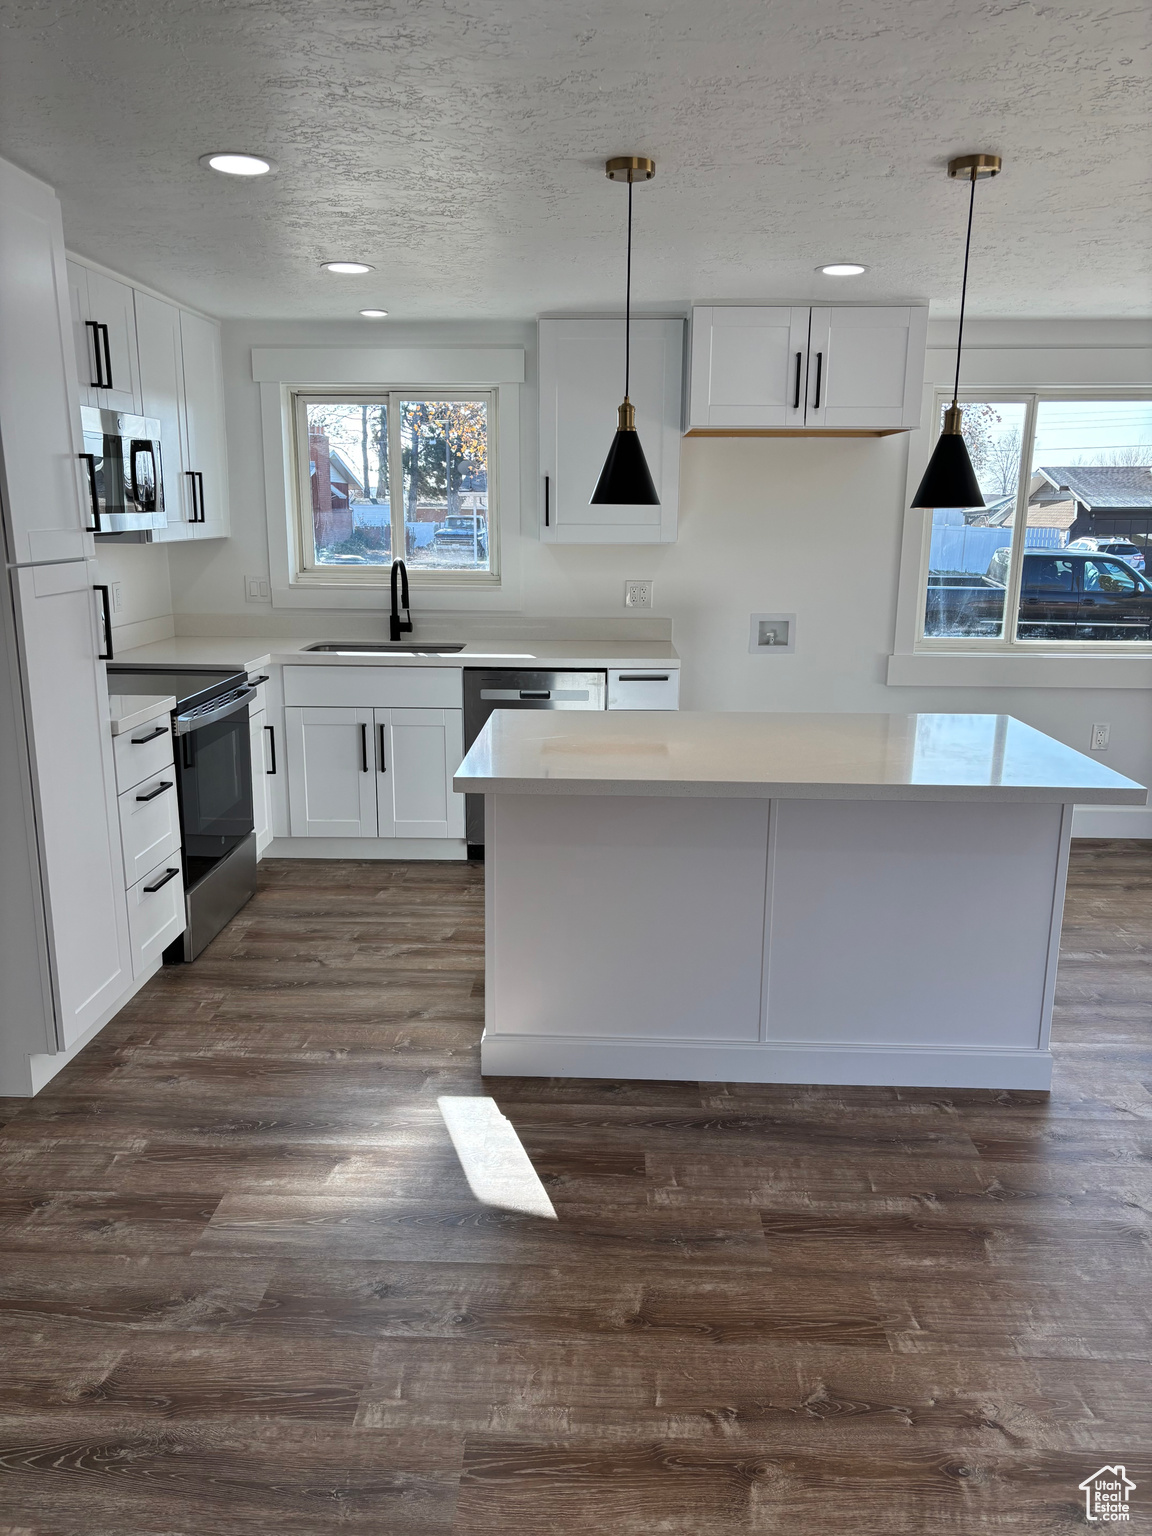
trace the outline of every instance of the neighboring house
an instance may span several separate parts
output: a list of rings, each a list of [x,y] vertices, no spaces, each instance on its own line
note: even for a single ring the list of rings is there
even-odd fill
[[[1131,537],[1138,545],[1152,545],[1152,467],[1091,465],[1087,466],[1041,466],[1033,472],[1028,491],[1028,528],[1057,530],[1062,544],[1086,535]],[[1004,497],[987,507],[975,519],[980,526],[1011,527],[1015,519],[1015,497]]]
[[[1085,1495],[1086,1514],[1088,1521],[1104,1523],[1128,1523],[1130,1496],[1136,1485],[1127,1475],[1124,1465],[1105,1465],[1078,1485]]]

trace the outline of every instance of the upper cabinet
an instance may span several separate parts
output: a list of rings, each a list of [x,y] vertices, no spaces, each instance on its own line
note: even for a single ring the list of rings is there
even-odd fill
[[[687,432],[767,432],[884,433],[915,429],[920,423],[928,310],[926,306],[860,307],[700,306],[692,311],[690,381]]]
[[[637,544],[675,541],[677,524],[684,325],[683,319],[633,318],[631,331],[630,396],[636,410],[636,426],[660,500],[659,505],[625,506],[589,505],[617,426],[617,409],[623,396],[625,350],[623,317],[582,319],[542,319],[539,323],[540,478],[539,531],[544,542],[594,544]]]
[[[81,404],[140,415],[141,407],[133,289],[129,285],[73,262],[67,263]]]
[[[92,553],[89,509],[80,455],[84,451],[76,403],[76,377],[60,206],[50,187],[0,160],[0,477],[0,512],[4,525],[0,548],[13,565],[79,559]]]
[[[76,359],[80,374],[80,403],[156,419],[160,425],[161,464],[167,526],[151,533],[157,543],[224,537],[230,532],[220,333],[218,324],[71,260],[67,264]]]

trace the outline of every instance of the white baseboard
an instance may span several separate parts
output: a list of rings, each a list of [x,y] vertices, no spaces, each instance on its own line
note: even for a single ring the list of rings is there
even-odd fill
[[[1073,838],[1118,839],[1152,839],[1152,806],[1103,806],[1077,805],[1074,809],[1072,831]]]
[[[467,859],[467,845],[463,839],[365,838],[309,838],[275,837],[260,856],[265,859],[327,859],[399,861],[434,860],[462,861]]]
[[[781,1083],[939,1088],[991,1088],[1049,1091],[1053,1069],[1049,1050],[1028,1051],[868,1046],[809,1046],[790,1044],[696,1043],[521,1035],[493,1035],[486,1032],[481,1042],[481,1067],[483,1075],[628,1079],[682,1081]]]

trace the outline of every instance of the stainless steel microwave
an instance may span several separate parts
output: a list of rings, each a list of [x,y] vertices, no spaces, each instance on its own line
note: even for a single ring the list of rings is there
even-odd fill
[[[84,452],[81,456],[86,473],[93,532],[116,533],[164,528],[166,524],[159,420],[91,407],[81,407]]]

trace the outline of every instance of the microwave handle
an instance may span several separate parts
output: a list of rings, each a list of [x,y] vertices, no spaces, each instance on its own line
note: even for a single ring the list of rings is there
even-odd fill
[[[154,444],[148,439],[132,439],[130,445],[131,471],[130,469],[132,498],[141,511],[152,512],[157,511],[159,477]],[[153,489],[151,501],[151,505],[144,505],[137,473],[137,456],[147,456],[151,460]]]

